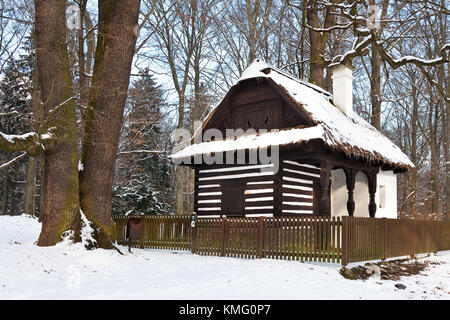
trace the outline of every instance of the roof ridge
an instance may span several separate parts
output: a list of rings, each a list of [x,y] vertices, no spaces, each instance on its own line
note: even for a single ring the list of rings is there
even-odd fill
[[[322,88],[321,87],[309,82],[298,78],[276,67],[271,66],[269,65],[271,69],[279,73],[284,76],[288,77],[293,80],[309,87],[319,92],[324,94],[330,98],[332,99],[333,95],[329,92]]]
[[[260,69],[259,68],[259,72],[263,72],[264,73],[269,77],[268,73],[265,73],[264,70],[269,69],[274,71],[278,73],[283,76],[288,77],[288,78],[308,87],[321,93],[322,93],[332,100],[333,95],[329,92],[319,86],[304,80],[300,79],[293,75],[281,69],[270,64],[259,58],[256,58],[242,73],[241,78],[239,78],[238,82],[241,81],[242,75],[244,75],[248,70],[252,70],[252,68],[256,63],[260,64],[265,65],[264,68]],[[242,80],[249,79],[244,77],[244,79]]]

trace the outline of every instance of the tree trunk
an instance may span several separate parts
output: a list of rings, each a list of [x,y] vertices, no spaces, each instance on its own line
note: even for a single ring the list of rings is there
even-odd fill
[[[16,197],[15,193],[16,193],[14,186],[13,188],[12,186],[11,191],[11,196],[10,207],[10,211],[9,213],[11,216],[19,214],[18,213],[18,211]]]
[[[413,107],[411,123],[411,145],[410,158],[413,164],[417,165],[417,144],[418,134],[419,108],[417,88],[415,83],[413,83],[411,92],[413,101]],[[412,189],[413,194],[410,202],[411,204],[408,209],[410,216],[415,218],[417,213],[417,204],[418,182],[418,167],[411,169],[410,173]]]
[[[377,130],[381,131],[381,83],[380,85],[381,79],[381,58],[378,49],[377,45],[372,45],[371,66],[371,75],[370,79],[371,87],[371,103],[372,107],[371,116],[371,123]]]
[[[85,127],[85,138],[83,142],[81,159],[84,168],[80,174],[80,198],[82,211],[90,221],[94,222],[99,232],[97,236],[98,246],[105,248],[111,247],[111,234],[112,230],[111,213],[112,188],[114,175],[114,171],[120,133],[123,122],[123,115],[129,82],[131,66],[137,37],[137,28],[140,0],[128,0],[119,2],[110,0],[101,0],[98,2],[99,8],[99,28],[92,83],[89,99]]]
[[[438,114],[439,108],[436,103],[436,106],[430,106],[429,117],[430,143],[431,159],[430,185],[430,189],[433,193],[431,201],[431,215],[439,217],[440,209],[439,203],[440,199],[439,163],[439,145],[437,129],[438,121],[439,121]]]
[[[371,64],[371,73],[370,77],[371,87],[371,102],[372,108],[371,119],[371,123],[376,129],[381,130],[381,66],[382,61],[380,52],[379,47],[375,42],[375,38],[372,45]],[[389,4],[389,0],[383,0],[381,4],[382,5],[381,12],[380,21],[385,19]],[[377,39],[381,37],[382,33],[382,28],[380,24],[380,28],[376,30]],[[369,5],[373,6],[380,5],[379,3],[377,4],[375,0],[370,0]]]
[[[35,194],[36,192],[36,179],[38,167],[37,164],[37,157],[31,157],[30,155],[27,166],[26,181],[24,193],[24,213],[29,214],[34,216],[36,212]],[[31,102],[31,108],[33,113],[31,126],[33,130],[37,132],[39,130],[38,123],[41,123],[42,117],[42,112],[39,101],[39,94],[38,69],[35,62],[33,66],[32,77],[32,85],[33,83]],[[32,39],[34,47],[36,47],[36,41],[35,30],[33,30],[32,35]],[[41,213],[40,216],[41,219]]]
[[[88,90],[87,85],[87,80],[85,68],[85,57],[84,48],[85,44],[84,35],[84,19],[86,14],[86,10],[87,0],[80,0],[79,4],[80,14],[80,27],[77,31],[78,45],[78,64],[79,80],[78,87],[79,93],[80,115],[81,113],[80,122],[80,132],[81,142],[84,138],[84,130],[85,112],[84,108],[87,104],[87,94]]]
[[[42,229],[37,245],[44,246],[53,245],[60,241],[64,231],[76,230],[75,223],[79,209],[79,198],[77,136],[75,109],[74,102],[70,99],[73,95],[72,83],[66,43],[66,1],[60,0],[35,0],[35,24],[37,65],[39,72],[39,84],[43,106],[43,115],[46,120],[47,128],[54,127],[57,141],[52,148],[45,150],[42,162],[44,183],[41,188],[42,192]]]
[[[445,103],[445,110],[443,120],[443,128],[445,128],[443,147],[444,147],[445,171],[446,176],[445,180],[446,204],[443,219],[447,221],[450,213],[450,122],[450,101],[446,100]],[[447,66],[447,87],[446,89],[447,97],[450,97],[450,66]]]
[[[3,189],[2,192],[2,211],[1,209],[2,215],[7,215],[7,210],[8,194],[9,172],[7,167],[4,171]]]
[[[325,54],[325,46],[329,36],[329,32],[320,32],[309,29],[310,47],[310,73],[309,82],[317,85],[327,90],[324,76],[326,67]],[[308,24],[313,28],[321,28],[321,24],[318,7],[319,5],[317,0],[307,1],[307,5],[312,9],[306,9],[306,19]],[[332,26],[334,22],[334,16],[331,8],[327,8],[324,13],[323,22],[323,28],[328,28]]]
[[[183,166],[179,165],[176,169],[176,214],[180,215],[184,214],[184,172]]]
[[[37,157],[29,157],[27,168],[26,181],[24,193],[24,213],[34,216],[36,212],[35,207],[35,198],[36,184],[37,162]]]
[[[318,32],[309,29],[310,47],[310,69],[309,82],[317,85],[322,87],[323,85],[324,75],[325,61],[323,57],[324,52],[324,42],[323,36]],[[320,28],[318,14],[316,10],[307,10],[307,20],[310,25],[315,28]]]

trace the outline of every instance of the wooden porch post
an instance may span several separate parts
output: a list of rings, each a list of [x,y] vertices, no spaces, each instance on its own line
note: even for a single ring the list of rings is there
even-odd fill
[[[320,202],[320,212],[322,216],[329,216],[331,215],[330,208],[330,196],[329,191],[330,185],[331,167],[330,163],[326,161],[321,161],[320,178],[321,197]]]
[[[348,192],[348,196],[347,207],[349,217],[354,215],[355,207],[354,194],[355,182],[355,178],[357,171],[357,170],[350,168],[345,168],[343,169],[346,175],[346,184]]]
[[[377,189],[377,173],[375,172],[371,172],[367,174],[369,178],[368,180],[369,188],[369,203],[368,208],[370,217],[375,217],[375,215],[377,207],[375,200],[375,196]]]

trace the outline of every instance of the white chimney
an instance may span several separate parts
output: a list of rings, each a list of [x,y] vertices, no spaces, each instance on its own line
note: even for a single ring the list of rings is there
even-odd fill
[[[353,117],[353,110],[352,87],[352,68],[344,65],[337,65],[333,70],[332,78],[333,82],[333,101],[334,105],[340,109],[344,114],[351,118]]]

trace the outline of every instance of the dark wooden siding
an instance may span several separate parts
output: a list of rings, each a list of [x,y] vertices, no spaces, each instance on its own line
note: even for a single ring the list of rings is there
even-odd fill
[[[287,103],[273,87],[264,80],[243,85],[236,89],[229,91],[233,93],[224,99],[212,116],[205,128],[205,130],[212,128],[220,130],[225,138],[226,134],[226,129],[241,129],[246,130],[250,128],[257,130],[264,129],[282,129],[295,127],[312,125],[311,121],[307,117],[298,106]]]
[[[282,176],[283,178],[282,215],[312,215],[316,213],[314,209],[314,194],[315,196],[314,188],[315,182],[319,181],[320,173],[320,169],[314,166],[300,163],[295,161],[283,161],[283,169]]]
[[[280,128],[281,114],[281,99],[275,99],[252,104],[234,107],[232,113],[232,122],[234,128],[246,130],[250,128],[258,130],[261,129],[276,129]]]
[[[241,216],[250,214],[273,214],[273,191],[274,173],[269,167],[260,165],[238,166],[233,166],[206,166],[198,170],[198,193],[196,196],[195,211],[199,216],[214,215]],[[261,172],[261,168],[270,169],[266,172]]]
[[[195,211],[199,216],[214,216],[218,215],[235,216],[272,215],[276,216],[283,215],[318,215],[318,208],[314,209],[317,192],[314,192],[314,185],[318,183],[320,171],[317,167],[293,161],[283,161],[280,170],[275,175],[273,171],[261,172],[262,165],[234,166],[206,166],[199,168],[196,180],[197,181]]]

